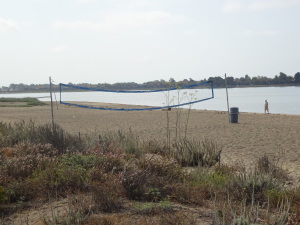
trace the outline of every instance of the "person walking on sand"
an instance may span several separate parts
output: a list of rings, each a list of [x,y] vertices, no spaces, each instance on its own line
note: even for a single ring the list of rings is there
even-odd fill
[[[266,111],[269,115],[269,111],[268,102],[269,101],[265,100],[265,104],[264,111],[266,115]]]

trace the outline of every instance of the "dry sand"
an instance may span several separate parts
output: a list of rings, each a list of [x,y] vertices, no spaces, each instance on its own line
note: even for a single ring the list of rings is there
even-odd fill
[[[257,113],[239,113],[239,123],[228,123],[228,116],[226,112],[213,111],[191,110],[188,124],[187,137],[199,140],[207,139],[215,142],[222,147],[222,160],[228,163],[235,163],[240,162],[251,165],[256,160],[264,155],[268,155],[270,157],[279,156],[283,167],[298,181],[300,177],[300,115],[261,114]],[[161,140],[166,140],[167,112],[159,110],[151,111],[108,111],[80,108],[61,105],[55,105],[54,110],[54,121],[67,131],[74,133],[88,134],[93,133],[101,134],[107,131],[116,131],[120,130],[127,131],[130,129],[142,139],[148,140],[152,139]],[[49,105],[29,108],[0,108],[0,121],[5,122],[26,121],[33,120],[37,124],[51,123],[51,110]],[[178,117],[178,111],[174,110],[168,111],[169,119],[171,125],[172,137],[175,137],[176,118],[180,118],[181,122],[181,131],[183,136],[184,125],[186,124],[187,109],[180,111],[181,115]]]

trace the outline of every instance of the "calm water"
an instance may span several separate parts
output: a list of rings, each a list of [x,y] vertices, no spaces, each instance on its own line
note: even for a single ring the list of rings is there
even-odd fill
[[[249,112],[264,113],[264,101],[267,99],[269,103],[269,109],[270,113],[283,114],[289,114],[300,115],[300,87],[260,87],[238,88],[228,88],[229,102],[229,107],[238,107],[240,112]],[[226,89],[214,89],[214,99],[194,104],[191,109],[199,109],[214,110],[227,111]],[[23,97],[33,97],[38,98],[43,101],[50,101],[49,93],[19,93],[17,94],[0,94],[0,97],[14,97],[18,98]],[[129,98],[125,95],[125,99],[114,99],[112,94],[109,92],[109,98],[105,99],[105,97],[96,101],[102,102],[136,104],[143,105],[143,100]],[[76,93],[70,93],[64,94],[67,98],[71,98],[75,101],[95,101],[95,96],[91,92],[79,95]],[[59,93],[53,94],[53,100],[59,101]],[[158,100],[154,97],[153,105]],[[64,100],[66,100],[64,96]]]
[[[264,113],[264,101],[268,99],[269,105],[269,109],[270,113],[291,114],[300,115],[300,87],[299,86],[295,87],[264,87],[242,88],[234,88],[228,89],[229,101],[230,107],[238,107],[240,112],[249,112]],[[213,100],[201,103],[197,105],[197,109],[222,110],[227,111],[226,89],[215,89],[215,97]]]

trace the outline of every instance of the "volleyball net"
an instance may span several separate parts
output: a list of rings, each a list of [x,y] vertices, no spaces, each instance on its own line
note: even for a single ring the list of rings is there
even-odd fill
[[[78,107],[103,110],[131,111],[140,110],[149,110],[166,109],[176,107],[183,107],[204,101],[214,98],[214,90],[212,81],[208,81],[181,87],[174,87],[166,89],[150,90],[108,90],[84,87],[81,86],[64,84],[60,83],[60,104]]]

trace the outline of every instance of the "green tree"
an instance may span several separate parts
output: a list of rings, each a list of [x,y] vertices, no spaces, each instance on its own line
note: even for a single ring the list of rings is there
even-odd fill
[[[234,84],[238,86],[241,85],[242,85],[242,83],[240,79],[241,78],[234,78]]]
[[[296,83],[300,83],[300,72],[297,72],[294,76],[294,82]]]
[[[232,77],[227,77],[226,80],[227,84],[230,85],[234,85],[234,78]]]
[[[250,76],[246,74],[245,77],[245,85],[250,85],[251,84],[251,80]]]
[[[258,83],[258,78],[256,77],[252,77],[251,82],[253,83],[251,84],[257,85]]]
[[[176,82],[174,78],[171,78],[170,77],[169,82],[174,83]]]
[[[274,85],[275,84],[279,84],[280,82],[278,74],[277,76],[276,74],[273,80]]]
[[[287,78],[287,75],[285,73],[281,72],[279,74],[279,80],[282,82],[286,82]]]
[[[18,91],[18,84],[10,84],[9,89],[11,91]]]
[[[291,76],[287,76],[285,73],[281,72],[280,71],[279,77],[279,81],[281,84],[285,84],[292,83],[294,78]]]
[[[209,77],[209,79],[207,79],[213,81],[215,86],[217,87],[220,86],[224,86],[225,84],[225,79],[221,78],[223,77],[217,76],[219,77]]]

